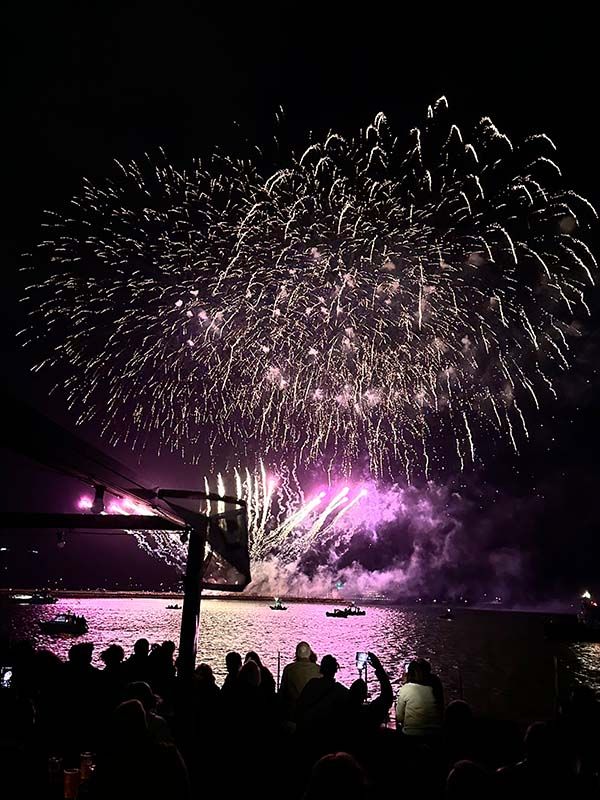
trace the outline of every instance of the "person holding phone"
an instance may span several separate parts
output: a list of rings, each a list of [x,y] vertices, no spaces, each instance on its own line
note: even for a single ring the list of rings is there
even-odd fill
[[[366,652],[356,652],[356,663],[357,669],[361,672],[366,667],[369,660],[369,654]]]
[[[409,662],[406,669],[405,682],[398,694],[396,708],[396,717],[397,725],[404,735],[411,736],[434,736],[440,732],[442,720],[442,707],[432,685],[431,670],[428,664],[421,659],[416,659]]]
[[[355,680],[349,688],[348,703],[348,710],[349,724],[354,736],[360,737],[371,734],[387,721],[389,710],[393,703],[393,691],[390,679],[377,656],[371,652],[366,653],[357,653],[357,667],[361,670],[368,664],[372,666],[379,684],[379,694],[372,700],[367,703],[367,682],[361,678]]]

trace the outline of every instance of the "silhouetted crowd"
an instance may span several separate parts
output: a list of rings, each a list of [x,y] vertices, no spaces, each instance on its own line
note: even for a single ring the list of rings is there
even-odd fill
[[[152,646],[141,638],[127,658],[122,647],[114,643],[101,653],[102,670],[92,665],[93,643],[73,644],[66,663],[50,652],[26,642],[0,644],[3,683],[0,693],[0,777],[8,798],[88,798],[98,800],[190,798],[194,797],[329,800],[364,800],[390,798],[514,799],[600,797],[600,708],[593,691],[578,686],[554,719],[534,723],[524,732],[516,725],[477,717],[467,703],[456,699],[445,706],[443,686],[426,659],[415,659],[406,666],[403,684],[395,698],[390,679],[375,653],[367,654],[377,685],[372,694],[362,676],[346,687],[336,679],[339,666],[332,654],[318,659],[306,641],[297,644],[295,660],[284,667],[279,686],[256,652],[226,654],[226,677],[219,688],[210,665],[201,663],[190,681],[176,678],[175,647],[171,641]]]

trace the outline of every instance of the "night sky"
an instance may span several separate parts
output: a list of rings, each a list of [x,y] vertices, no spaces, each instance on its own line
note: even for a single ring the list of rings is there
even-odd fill
[[[223,4],[221,10],[192,10],[193,3],[97,5],[58,2],[33,9],[25,4],[13,8],[4,26],[3,222],[2,377],[6,387],[69,427],[73,424],[59,391],[50,399],[51,376],[29,374],[29,356],[16,344],[15,333],[23,326],[21,256],[39,241],[43,209],[63,209],[84,176],[93,180],[109,173],[113,159],[129,160],[164,147],[170,159],[182,165],[219,147],[226,151],[245,139],[262,147],[274,136],[276,109],[283,106],[290,143],[303,146],[308,130],[320,135],[330,128],[351,134],[383,110],[397,131],[420,124],[427,106],[445,93],[454,116],[466,126],[488,113],[510,136],[546,131],[558,146],[558,159],[568,183],[600,208],[596,95],[597,47],[591,14],[567,3],[557,11],[548,3],[533,21],[522,18],[526,7],[497,6],[481,17],[429,10],[417,13],[397,4],[367,4],[352,10],[349,3],[246,4],[242,10]],[[597,505],[600,489],[597,452],[600,417],[598,388],[600,293],[589,293],[593,316],[576,351],[576,366],[560,384],[559,401],[546,405],[531,426],[532,438],[517,457],[501,446],[491,446],[484,469],[450,480],[468,500],[474,526],[484,518],[497,520],[492,539],[527,554],[527,574],[514,596],[532,602],[567,596],[589,585],[600,589]],[[173,574],[141,556],[131,540],[83,536],[59,552],[48,534],[0,536],[0,545],[11,546],[0,554],[0,585],[62,577],[73,585],[114,585],[136,575],[140,582],[154,586]],[[78,490],[0,450],[1,508],[70,509]],[[199,473],[171,455],[159,459],[150,452],[143,457],[143,473],[149,484],[196,485]],[[108,450],[92,425],[81,434]],[[114,455],[132,465],[140,456],[120,450]]]

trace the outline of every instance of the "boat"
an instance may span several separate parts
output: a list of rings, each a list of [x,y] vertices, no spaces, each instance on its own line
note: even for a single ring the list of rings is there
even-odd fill
[[[600,642],[600,609],[597,602],[593,599],[590,593],[587,591],[582,594],[579,614],[565,614],[554,617],[545,624],[544,629],[546,637],[554,641],[575,642]]]
[[[453,609],[448,608],[443,614],[439,615],[439,618],[445,620],[454,620],[455,616],[452,610]]]
[[[274,598],[274,605],[270,605],[270,609],[276,611],[286,611],[287,607],[283,605],[280,599],[281,598]]]
[[[88,627],[85,617],[76,615],[68,612],[56,615],[52,620],[39,621],[39,626],[44,633],[55,634],[65,633],[75,635],[81,635],[87,633]]]
[[[33,595],[27,594],[13,594],[9,596],[11,602],[19,604],[30,604],[33,598]]]
[[[178,604],[172,604],[166,606],[166,609],[173,610],[181,610],[182,608],[182,606]]]
[[[344,610],[347,616],[365,616],[366,612],[363,610],[352,601]]]
[[[337,609],[337,608],[332,611],[327,611],[326,614],[327,617],[343,618],[347,618],[348,616],[346,609]]]
[[[46,593],[35,593],[33,594],[14,594],[10,596],[10,601],[20,604],[53,604],[57,602],[56,596]]]

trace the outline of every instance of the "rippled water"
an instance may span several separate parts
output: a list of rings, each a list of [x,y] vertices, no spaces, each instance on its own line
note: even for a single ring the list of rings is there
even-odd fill
[[[398,686],[404,663],[416,654],[428,658],[441,677],[449,700],[463,695],[479,712],[525,721],[550,716],[554,709],[555,656],[562,687],[578,679],[600,689],[600,644],[550,645],[543,637],[544,615],[513,612],[460,610],[454,621],[440,620],[437,609],[366,606],[367,616],[343,619],[327,618],[324,613],[332,606],[318,603],[289,603],[287,612],[271,612],[267,602],[203,599],[198,660],[210,663],[219,679],[224,675],[224,655],[230,650],[256,650],[276,676],[279,652],[282,666],[293,658],[296,642],[306,639],[320,656],[332,652],[341,664],[340,681],[348,683],[356,677],[355,655],[358,650],[375,651],[390,674],[394,685]],[[169,601],[162,599],[62,599],[52,606],[2,606],[2,628],[17,638],[30,638],[65,658],[74,639],[68,636],[54,637],[41,634],[37,622],[66,610],[85,615],[90,629],[84,640],[94,641],[96,664],[102,649],[112,642],[120,643],[129,654],[136,639],[145,636],[152,642],[171,639],[178,643],[180,611],[165,609]]]

